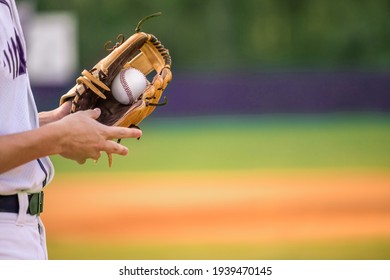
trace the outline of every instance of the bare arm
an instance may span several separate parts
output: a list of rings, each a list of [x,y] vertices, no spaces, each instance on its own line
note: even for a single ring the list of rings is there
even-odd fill
[[[142,134],[141,130],[118,127],[111,127],[103,125],[96,121],[100,113],[99,109],[78,112],[64,117],[59,121],[47,122],[47,124],[39,128],[33,130],[15,134],[0,136],[0,174],[20,165],[41,157],[56,154],[60,154],[65,157],[76,161],[82,164],[89,158],[98,159],[102,151],[121,155],[125,155],[129,152],[126,147],[111,140],[117,138],[139,138]]]
[[[0,152],[1,156],[0,161],[0,174],[25,163],[41,157],[58,153],[59,147],[51,144],[47,145],[47,143],[54,143],[59,136],[57,131],[50,131],[50,128],[42,127],[42,128],[15,134],[0,136]]]

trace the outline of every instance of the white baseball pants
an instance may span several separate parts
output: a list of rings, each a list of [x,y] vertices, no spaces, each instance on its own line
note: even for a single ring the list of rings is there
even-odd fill
[[[27,193],[18,193],[19,205],[19,213],[0,213],[0,259],[17,260],[44,260],[48,259],[46,243],[45,229],[39,216],[27,214],[28,200]]]

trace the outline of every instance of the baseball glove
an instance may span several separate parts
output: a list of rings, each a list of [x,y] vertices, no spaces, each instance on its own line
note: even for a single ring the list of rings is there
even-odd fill
[[[164,102],[160,103],[159,102],[163,92],[172,78],[171,67],[171,58],[168,51],[154,35],[145,33],[140,31],[140,27],[144,21],[162,13],[157,13],[144,18],[140,21],[137,26],[134,34],[126,40],[121,33],[117,38],[119,41],[112,47],[108,49],[108,45],[112,42],[107,42],[105,47],[110,53],[96,64],[90,71],[83,70],[80,77],[76,78],[76,85],[60,98],[60,105],[69,100],[72,100],[71,113],[81,110],[100,108],[101,114],[97,120],[105,125],[127,127],[136,127],[141,121],[152,113],[156,107],[168,103],[164,95]],[[136,101],[130,104],[124,105],[118,102],[111,93],[111,85],[114,79],[122,69],[126,69],[131,67],[135,68],[142,72],[146,77],[152,77],[150,83]],[[108,154],[109,160],[109,166],[111,166],[112,160],[111,154]]]

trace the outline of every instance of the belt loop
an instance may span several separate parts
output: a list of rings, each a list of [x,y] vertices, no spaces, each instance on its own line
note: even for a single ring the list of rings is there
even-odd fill
[[[17,225],[22,226],[24,225],[26,221],[27,211],[29,205],[28,196],[26,192],[20,192],[19,194],[18,192],[19,210],[18,217],[16,223]]]

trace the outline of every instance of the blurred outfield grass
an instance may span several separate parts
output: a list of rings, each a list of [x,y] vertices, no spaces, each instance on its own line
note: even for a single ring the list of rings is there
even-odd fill
[[[142,123],[143,137],[139,142],[134,139],[122,141],[129,149],[129,156],[125,157],[115,156],[113,166],[109,172],[138,171],[222,170],[237,169],[272,168],[351,168],[357,167],[384,168],[390,167],[390,114],[381,113],[359,114],[333,113],[335,114],[299,115],[234,116],[203,117],[162,119],[151,118]],[[76,163],[57,156],[51,157],[58,172],[108,172],[106,158],[104,154],[97,164],[89,160],[82,168]]]
[[[234,244],[156,244],[152,243],[142,244],[122,244],[83,242],[70,242],[49,241],[48,246],[50,250],[49,255],[51,259],[94,259],[99,260],[112,259],[136,259],[140,260],[155,259],[225,259],[229,260],[256,259],[306,260],[314,259],[319,260],[335,259],[342,260],[389,259],[390,240],[383,238],[377,238],[375,239],[348,239],[321,241],[291,242],[292,241],[280,242],[273,242]]]
[[[381,113],[359,114],[337,113],[333,114],[193,117],[179,118],[149,118],[141,125],[144,134],[140,142],[134,139],[122,141],[129,149],[129,157],[114,156],[113,168],[107,169],[107,158],[104,154],[98,163],[88,162],[83,166],[56,156],[52,157],[58,176],[48,192],[58,192],[58,199],[67,198],[66,185],[69,193],[85,191],[89,194],[94,188],[94,181],[99,188],[109,189],[104,178],[105,174],[118,174],[118,180],[128,181],[132,174],[157,176],[166,171],[171,178],[178,174],[209,174],[202,171],[219,174],[230,180],[229,171],[251,170],[256,173],[267,174],[267,169],[272,170],[272,176],[286,176],[286,170],[302,170],[296,174],[306,174],[310,169],[325,170],[317,179],[321,180],[332,175],[334,170],[355,170],[345,176],[369,170],[379,171],[379,174],[387,174],[390,166],[390,114]],[[63,232],[48,222],[48,246],[50,259],[389,259],[390,240],[385,231],[372,235],[330,237],[326,235],[318,239],[276,239],[271,242],[260,239],[250,242],[210,242],[201,238],[186,242],[167,240],[155,231],[156,239],[138,241],[131,238],[117,240],[106,227],[104,239],[89,229],[91,236],[77,235],[71,228]],[[372,204],[359,206],[359,200],[349,194],[353,186],[335,192],[338,196],[340,206],[333,199],[320,201],[321,209],[307,207],[315,215],[330,212],[330,221],[318,222],[321,226],[317,229],[304,222],[294,227],[308,227],[308,236],[326,226],[341,226],[331,219],[348,214],[353,219],[345,221],[359,228],[359,218],[366,213],[372,213],[374,219],[388,216],[388,207],[380,208],[383,202],[368,200]],[[142,189],[145,188],[145,195],[154,195],[146,200],[157,201],[165,199],[158,197],[165,185],[156,178],[153,182],[156,186],[139,186],[132,188],[133,182],[124,182],[122,186],[128,189],[121,196],[127,196],[133,192],[141,195],[136,205],[132,205],[136,197],[128,198],[129,207],[142,206]],[[147,203],[127,218],[123,216],[115,217],[120,211],[115,213],[116,202],[103,198],[104,208],[112,212],[104,219],[127,219],[127,221],[120,220],[124,228],[130,225],[130,232],[142,226],[143,213],[149,207]],[[73,209],[77,216],[77,209],[88,209],[93,214],[98,204],[82,203],[80,198]],[[95,228],[93,219],[110,227],[107,220],[101,222],[98,214],[85,220],[85,227]],[[317,200],[330,191],[326,185],[318,186]],[[204,205],[186,207],[184,202],[182,211],[196,211],[198,206],[200,210]],[[164,211],[168,205],[157,203],[157,207],[148,211]],[[196,187],[188,188],[188,182],[183,182],[180,187],[192,192],[197,191]],[[54,223],[67,223],[56,218],[54,213],[48,220]],[[367,185],[367,193],[380,190],[373,185]],[[257,223],[273,212],[264,205],[266,211]],[[236,185],[237,191],[249,191],[244,185]],[[290,209],[274,205],[276,213]],[[234,198],[223,207],[230,209],[235,203]],[[94,202],[99,192],[80,197],[90,197]],[[206,226],[206,234],[208,222],[195,221],[195,225]],[[199,186],[200,195],[206,193],[203,186]],[[176,217],[162,216],[169,222]],[[51,200],[52,206],[64,204]],[[304,219],[306,211],[296,216]],[[286,228],[285,233],[287,238],[290,230]],[[91,186],[81,186],[88,181]],[[261,191],[266,191],[266,186],[261,186]],[[187,199],[195,194],[186,194],[184,189]],[[178,194],[171,199],[181,199]],[[105,213],[100,207],[97,213]],[[176,189],[166,187],[168,192]],[[52,213],[63,210],[52,209]],[[329,186],[333,189],[343,186]],[[304,193],[301,199],[305,205]],[[161,191],[153,192],[153,187]],[[299,203],[292,198],[292,203]],[[79,223],[84,218],[78,217]],[[253,199],[257,198],[254,191]]]

